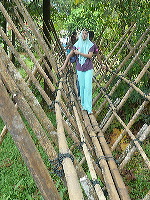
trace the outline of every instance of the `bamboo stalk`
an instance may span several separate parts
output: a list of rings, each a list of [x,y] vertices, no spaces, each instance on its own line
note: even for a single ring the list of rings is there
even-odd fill
[[[94,129],[98,134],[99,137],[98,137],[103,151],[106,157],[111,158],[107,160],[109,161],[107,161],[112,175],[113,177],[113,179],[117,189],[121,200],[129,200],[130,198],[125,185],[120,174],[116,164],[113,158],[112,154],[104,137],[103,132],[99,129],[98,124],[94,116],[95,115],[90,115],[90,118],[92,122],[94,125]]]
[[[128,91],[127,91],[125,95],[119,104],[117,108],[118,111],[124,104],[125,102],[126,101],[133,90],[133,89],[131,86]],[[147,63],[140,73],[134,81],[136,82],[134,83],[138,83],[148,68],[149,66],[150,61],[147,62]],[[132,61],[129,66],[128,65],[128,69],[130,65],[131,68],[131,64],[133,64],[137,58],[144,48],[144,47],[148,42],[150,40],[150,36],[142,46],[138,53],[136,54],[136,58],[132,60]],[[113,114],[111,117],[107,122],[103,128],[102,131],[105,132],[112,121],[114,117],[113,118]],[[125,71],[127,72],[127,68]],[[145,97],[145,96],[143,93],[144,97]]]
[[[32,81],[33,85],[34,84],[41,94],[46,102],[47,102],[48,105],[52,105],[50,104],[52,103],[50,99],[46,93],[37,80],[34,76],[32,72],[24,62],[21,58],[19,54],[15,49],[12,44],[9,40],[5,33],[3,32],[1,28],[0,29],[0,35],[1,33],[3,37],[6,42],[11,48],[12,53],[14,54],[20,63],[21,65],[25,70],[28,75]]]
[[[132,118],[127,125],[128,128],[130,129],[133,124],[134,124],[136,120],[139,116],[146,106],[146,104],[147,106],[149,102],[148,101],[144,101],[142,104],[133,116]],[[118,144],[126,133],[126,132],[125,128],[123,131],[119,136],[114,143],[111,148],[111,151],[114,151]]]
[[[144,160],[150,170],[150,162],[146,154],[140,145],[138,141],[137,142],[135,137],[123,121],[118,115],[116,112],[116,109],[109,98],[108,98],[107,94],[106,97],[108,101],[109,102],[112,109],[113,109],[113,113],[114,115],[120,123],[126,130],[128,133],[128,134],[131,138],[139,151]]]
[[[131,145],[127,145],[129,146],[125,149],[129,148],[127,149],[131,149],[130,150],[127,154],[126,156],[120,164],[119,166],[119,170],[122,170],[124,167],[128,162],[131,158],[135,151],[136,151],[137,147],[135,147],[135,146],[131,148]],[[150,132],[150,126],[147,127],[147,128],[139,138],[139,140],[138,138],[139,142],[143,142],[146,138]],[[127,151],[126,149],[125,151]]]
[[[107,191],[108,191],[109,198],[112,200],[117,200],[117,199],[119,200],[120,198],[118,194],[118,192],[114,184],[113,178],[110,172],[109,167],[105,159],[101,159],[99,158],[103,158],[105,157],[105,153],[104,155],[101,145],[101,142],[100,144],[97,136],[93,130],[92,126],[94,127],[94,123],[93,125],[92,123],[90,127],[90,121],[89,118],[85,112],[84,115],[85,123],[91,138],[94,145],[96,154],[98,159],[99,164],[101,168],[103,176]]]
[[[7,124],[7,127],[13,138],[23,157],[26,164],[30,170],[35,181],[41,193],[45,200],[49,200],[50,199],[55,200],[59,200],[61,199],[57,190],[50,176],[48,171],[45,166],[43,161],[32,140],[30,135],[25,127],[23,122],[12,101],[10,100],[9,95],[6,90],[3,83],[2,82],[0,78],[0,115],[5,123]]]
[[[1,47],[0,49],[0,56],[3,63],[4,63],[7,68],[7,69],[11,75],[14,81],[16,82],[17,86],[22,92],[25,98],[32,109],[40,122],[42,125],[47,131],[51,137],[53,137],[53,133],[51,136],[51,131],[55,130],[55,129],[53,125],[46,115],[38,101],[33,94],[27,85],[24,80],[21,76],[19,72],[18,72],[13,64],[10,60],[5,52]],[[53,138],[55,142],[55,137]]]
[[[24,25],[23,21],[19,15],[19,14],[15,8],[14,11],[15,9],[15,14],[17,17],[23,29],[25,29],[25,33],[28,38],[29,38],[32,43],[32,44],[34,47],[34,48],[38,54],[39,57],[42,58],[42,59],[44,63],[44,65],[48,71],[49,74],[52,78],[54,83],[58,82],[56,81],[56,77],[54,76],[54,72],[53,74],[51,69],[50,71],[50,68],[41,52],[40,51],[38,45],[36,44],[35,43],[31,35],[27,29],[23,27],[25,26]],[[36,70],[38,70],[37,67]]]
[[[63,167],[66,179],[68,190],[70,200],[77,200],[77,199],[81,200],[83,199],[83,195],[79,184],[76,172],[71,159],[69,157],[65,157],[62,162]],[[57,124],[57,130],[58,138],[59,150],[61,154],[68,154],[69,152],[68,146],[67,145],[66,138],[64,132],[63,124],[62,120],[61,111],[59,105],[60,100],[61,96],[61,92],[60,90],[62,87],[62,82],[60,82],[59,85],[59,90],[58,90],[56,99],[55,103],[55,107]]]
[[[19,32],[15,25],[11,19],[7,12],[1,3],[0,4],[0,9],[2,12],[4,16],[10,25],[12,29],[16,35],[16,36],[21,44],[27,52],[31,59],[35,65],[39,70],[40,72],[43,76],[45,80],[53,92],[55,89],[50,80],[44,71],[40,66],[40,65],[36,59],[34,55],[27,45],[22,36]],[[6,34],[1,30],[1,35],[3,32],[3,36]],[[5,41],[7,42],[10,40]],[[16,53],[15,49],[14,52]],[[6,39],[6,36],[5,37]]]
[[[18,107],[22,112],[29,124],[36,135],[42,147],[43,147],[50,159],[55,159],[57,156],[56,152],[53,147],[44,130],[35,116],[32,110],[24,98],[21,92],[17,87],[15,83],[11,77],[7,72],[3,63],[1,59],[0,60],[1,69],[0,73],[3,80],[3,81],[12,95],[14,100],[17,104]]]
[[[76,118],[76,120],[78,127],[80,135],[81,141],[84,144],[82,145],[85,156],[90,172],[91,176],[93,181],[97,180],[97,176],[94,169],[90,156],[86,143],[84,134],[82,128],[80,121],[80,119],[78,115],[77,110],[75,106],[73,106],[74,113]],[[103,200],[107,200],[106,199],[101,188],[99,184],[97,184],[94,186],[99,199]],[[72,100],[73,102],[73,99]]]
[[[134,47],[124,59],[118,68],[117,68],[116,72],[117,74],[129,59],[132,55],[137,47],[140,45],[143,40],[143,39],[149,31],[149,27],[142,35]],[[146,41],[146,42],[143,43],[142,47],[141,47],[136,55],[129,65],[124,72],[123,75],[127,74],[127,73],[134,63],[135,61],[142,52],[147,44],[148,44],[149,40],[149,36],[147,40]],[[120,82],[120,80],[118,80],[116,84],[113,87],[109,93],[109,95],[112,95],[115,90],[118,86]],[[105,86],[105,89],[109,87],[107,86],[109,86],[116,76],[116,74],[112,76],[111,77],[110,79]],[[99,114],[100,112],[101,111],[103,106],[105,105],[107,101],[104,101],[101,105],[99,109]],[[111,73],[113,71],[108,68],[108,69]],[[105,132],[104,128],[103,131],[104,132]],[[97,114],[98,116],[98,113]]]
[[[13,0],[16,4],[18,8],[27,22],[34,34],[37,39],[37,41],[42,48],[43,51],[51,64],[51,66],[54,66],[55,64],[54,60],[52,55],[50,55],[50,51],[48,46],[39,32],[39,31],[34,22],[29,14],[22,1],[18,0]]]

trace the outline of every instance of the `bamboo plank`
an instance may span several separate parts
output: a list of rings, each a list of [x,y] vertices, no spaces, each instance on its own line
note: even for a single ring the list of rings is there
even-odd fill
[[[95,115],[90,115],[90,118],[92,122],[95,126],[94,125],[94,130],[97,132],[99,137],[98,136],[101,145],[102,147],[102,149],[106,157],[111,158],[107,160],[109,161],[107,161],[112,175],[113,177],[113,179],[117,188],[121,200],[129,200],[130,198],[128,192],[124,183],[118,169],[116,164],[114,160],[115,159],[110,159],[113,158],[112,154],[104,137],[103,132],[99,129],[98,124],[94,116]]]
[[[84,115],[85,123],[91,138],[92,138],[92,141],[95,147],[95,151],[98,159],[100,161],[98,161],[102,171],[103,176],[107,191],[108,191],[109,198],[112,200],[117,200],[117,199],[119,200],[120,198],[118,194],[118,192],[115,186],[112,176],[110,172],[109,167],[105,159],[101,159],[99,158],[103,158],[105,157],[105,153],[104,155],[101,145],[101,142],[100,144],[97,136],[92,128],[93,124],[90,124],[90,120],[86,113],[84,113]]]

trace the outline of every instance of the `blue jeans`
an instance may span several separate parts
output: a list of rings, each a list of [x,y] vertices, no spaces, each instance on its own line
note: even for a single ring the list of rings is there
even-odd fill
[[[87,110],[88,113],[92,113],[92,83],[93,73],[93,69],[89,70],[84,72],[80,71],[77,70],[78,79],[79,83],[80,91],[81,102],[82,108],[83,110]]]

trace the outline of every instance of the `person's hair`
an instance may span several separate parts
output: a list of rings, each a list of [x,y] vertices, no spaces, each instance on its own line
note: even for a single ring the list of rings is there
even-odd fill
[[[78,32],[74,31],[73,30],[72,35],[77,35],[77,33]]]
[[[89,34],[89,38],[91,41],[94,37],[94,31],[90,31],[88,32]]]

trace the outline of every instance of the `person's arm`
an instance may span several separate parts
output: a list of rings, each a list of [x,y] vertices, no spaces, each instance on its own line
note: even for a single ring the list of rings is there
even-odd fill
[[[70,56],[71,58],[74,52],[74,50],[72,50],[67,56],[65,61],[63,65],[59,70],[62,71],[60,70],[64,70],[68,63],[70,59]]]
[[[80,55],[84,57],[89,58],[91,59],[93,55],[93,52],[90,52],[87,54],[82,53],[77,50],[74,50],[74,52],[76,55]]]

